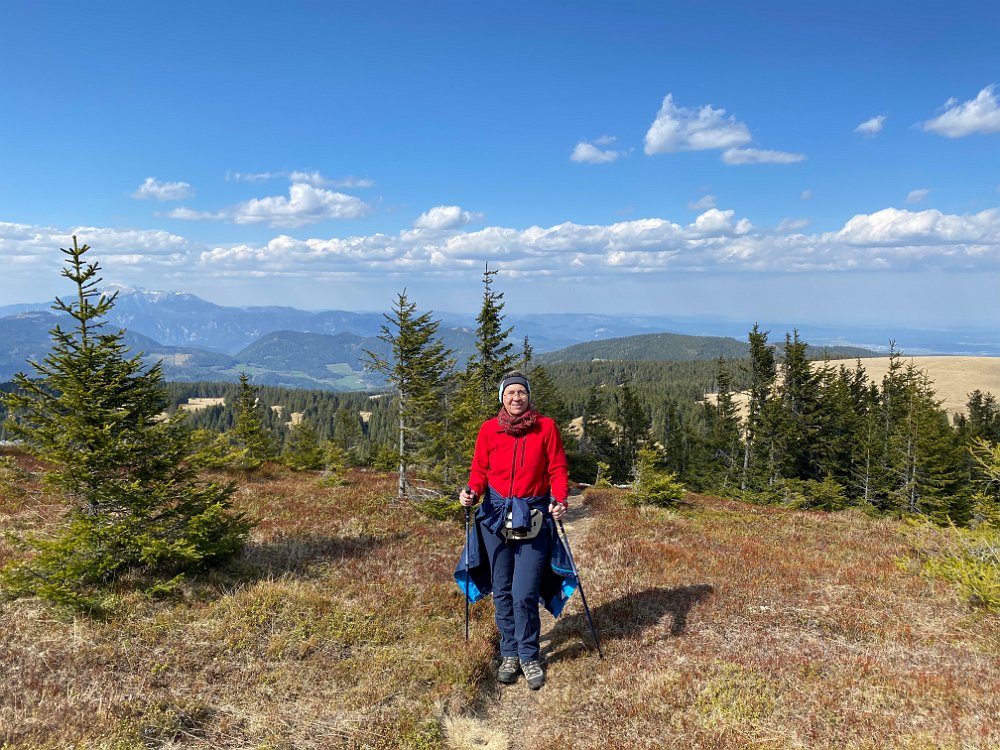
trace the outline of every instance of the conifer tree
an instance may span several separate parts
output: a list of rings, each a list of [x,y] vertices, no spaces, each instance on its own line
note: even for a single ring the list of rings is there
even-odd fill
[[[458,391],[449,402],[449,419],[450,439],[449,460],[460,475],[466,470],[473,453],[475,441],[480,425],[499,411],[498,386],[504,375],[513,370],[518,360],[513,353],[513,344],[507,341],[513,327],[504,327],[503,293],[493,289],[493,278],[498,272],[487,267],[482,279],[484,289],[481,308],[477,317],[476,352],[467,361],[465,371],[458,376]]]
[[[962,433],[967,442],[973,442],[980,438],[990,442],[1000,442],[1000,407],[994,394],[977,389],[969,394],[966,408],[967,414],[960,423]]]
[[[513,327],[504,327],[504,294],[493,289],[493,278],[498,272],[487,267],[482,280],[484,289],[481,308],[477,317],[476,352],[467,363],[462,385],[462,399],[466,408],[472,411],[471,423],[478,427],[478,423],[495,414],[498,410],[497,388],[504,375],[514,369],[517,360],[512,351],[514,345],[507,340]]]
[[[284,443],[282,454],[283,463],[296,471],[305,471],[322,469],[324,465],[324,451],[316,431],[308,421],[302,421],[297,424],[291,426]]]
[[[570,420],[570,412],[559,390],[550,377],[545,367],[538,365],[527,370],[526,374],[531,385],[531,404],[540,413],[553,419],[561,428],[565,428]]]
[[[364,432],[359,415],[351,410],[342,406],[336,412],[333,419],[333,441],[340,449],[350,462],[356,465],[363,463],[367,452]]]
[[[665,471],[662,465],[662,457],[653,447],[646,446],[639,448],[636,455],[635,480],[629,495],[635,504],[662,507],[674,507],[683,498],[684,488],[677,480],[677,476],[673,473]]]
[[[648,442],[650,421],[646,411],[629,385],[625,383],[620,386],[616,401],[615,461],[612,466],[615,477],[618,481],[626,481],[634,474],[636,459],[639,449]]]
[[[973,524],[991,529],[995,532],[1000,531],[1000,443],[992,443],[983,438],[976,438],[969,449],[975,466],[972,505],[973,516],[971,520]],[[1000,559],[994,558],[999,563]]]
[[[815,453],[820,435],[817,414],[819,407],[819,379],[806,355],[807,344],[800,339],[797,330],[791,335],[786,334],[781,383],[777,391],[778,405],[778,460],[781,477],[821,480],[822,474]]]
[[[855,472],[855,463],[857,459],[857,441],[861,426],[863,404],[856,402],[853,387],[853,375],[843,364],[835,371],[826,361],[817,373],[819,388],[819,397],[815,414],[816,437],[812,457],[817,479],[832,478],[845,488],[851,485]]]
[[[715,405],[706,403],[708,427],[707,445],[709,458],[709,475],[710,484],[725,493],[736,476],[738,464],[742,457],[742,442],[739,412],[734,399],[734,388],[732,375],[721,357],[717,362],[717,395]]]
[[[740,489],[747,490],[760,484],[762,474],[766,477],[769,473],[767,467],[773,454],[773,439],[769,426],[771,422],[768,407],[776,377],[776,365],[773,351],[767,342],[768,332],[761,331],[756,322],[748,337],[750,347],[748,416],[744,443],[743,472]]]
[[[241,372],[235,403],[235,426],[231,434],[236,450],[234,463],[242,469],[255,469],[276,456],[276,440],[265,424],[266,417],[256,388],[251,384],[249,376],[246,372]]]
[[[903,482],[898,478],[905,473],[900,467],[903,462],[899,453],[900,442],[897,436],[906,416],[906,373],[901,354],[895,347],[895,342],[890,340],[889,365],[880,385],[876,390],[876,398],[874,406],[874,429],[868,448],[871,457],[869,475],[869,496],[874,507],[884,512],[889,512],[897,509],[898,490]]]
[[[971,514],[969,495],[963,481],[963,457],[957,435],[949,426],[947,414],[941,409],[928,375],[911,363],[906,366],[903,377],[901,418],[896,425],[890,440],[895,478],[892,494],[897,508],[904,513],[920,513],[940,523],[953,522],[961,525],[967,523]]]
[[[880,397],[878,387],[867,380],[867,375],[859,360],[857,367],[853,372],[849,384],[851,399],[857,414],[852,451],[850,478],[847,486],[851,488],[858,499],[866,506],[876,507],[879,500],[878,470],[882,463],[882,442],[880,438]]]
[[[697,454],[700,447],[693,433],[693,428],[675,399],[671,398],[664,401],[652,432],[662,446],[663,452],[661,459],[664,469],[676,475],[690,474],[693,468],[697,474],[698,468],[692,466],[693,460],[696,464],[698,460]]]
[[[75,300],[55,299],[54,308],[74,320],[73,330],[53,327],[51,352],[40,362],[32,362],[35,378],[20,372],[15,379],[18,390],[4,397],[12,416],[7,425],[29,451],[54,465],[46,480],[65,495],[71,507],[61,528],[52,538],[31,540],[37,554],[4,570],[2,580],[12,594],[32,594],[86,608],[97,608],[102,586],[130,571],[157,582],[232,556],[242,548],[250,525],[230,508],[231,487],[199,482],[186,459],[192,446],[180,414],[163,419],[168,400],[159,363],[146,370],[139,355],[129,356],[121,331],[105,333],[103,319],[115,304],[116,296],[99,293],[99,264],[85,262],[88,245],[79,246],[74,236],[72,249],[63,249],[67,264],[61,274],[75,285]]]
[[[396,440],[398,463],[397,497],[402,500],[407,495],[407,472],[409,467],[427,456],[429,447],[441,438],[443,392],[454,363],[450,352],[436,336],[440,323],[432,319],[431,313],[416,314],[416,305],[408,300],[405,289],[398,296],[391,314],[384,315],[386,321],[378,338],[391,347],[391,360],[366,350],[369,366],[386,377],[395,389],[398,418]]]
[[[580,475],[590,481],[596,483],[600,477],[600,466],[610,467],[614,454],[614,436],[607,417],[607,408],[595,385],[589,389],[581,421],[582,427],[575,458],[577,462],[571,468],[571,473]]]

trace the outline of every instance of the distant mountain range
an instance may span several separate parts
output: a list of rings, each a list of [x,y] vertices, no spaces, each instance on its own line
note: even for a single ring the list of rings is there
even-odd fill
[[[377,338],[385,319],[382,313],[335,311],[310,312],[287,307],[231,307],[216,305],[189,294],[118,289],[119,295],[106,325],[127,330],[126,342],[150,362],[161,361],[168,381],[230,381],[247,371],[256,383],[292,387],[355,390],[379,386],[381,378],[363,368],[364,349],[386,354],[386,345]],[[513,337],[516,347],[527,335],[539,362],[605,359],[708,359],[746,356],[746,326],[711,318],[678,318],[584,314],[542,314],[516,315],[507,310],[505,323],[514,326]],[[49,303],[0,306],[0,382],[27,368],[26,360],[43,358],[51,345],[48,332],[56,323],[68,328],[66,316],[53,312]],[[872,331],[798,329],[815,350],[812,356],[848,357],[867,356],[884,351],[889,340]],[[897,344],[905,353],[1000,354],[1000,344],[989,343],[990,334],[977,338],[953,333],[948,347],[934,346],[945,334],[929,332],[920,341],[931,342],[924,351],[897,335]],[[439,337],[455,352],[460,366],[475,351],[475,316],[433,312],[440,322]],[[780,344],[790,327],[772,328],[772,342]]]

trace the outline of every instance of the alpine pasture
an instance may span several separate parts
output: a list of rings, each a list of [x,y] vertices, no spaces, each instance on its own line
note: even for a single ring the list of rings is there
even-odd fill
[[[546,621],[542,641],[549,681],[536,695],[521,681],[500,689],[492,678],[496,639],[489,602],[473,606],[470,641],[464,642],[464,608],[452,574],[462,540],[462,519],[431,520],[395,500],[395,475],[356,469],[333,487],[317,474],[267,466],[259,473],[237,477],[236,505],[258,522],[244,556],[162,598],[112,589],[104,620],[81,617],[28,598],[0,603],[0,746],[17,750],[180,748],[622,748],[992,748],[1000,746],[1000,618],[972,606],[955,586],[923,575],[921,560],[949,531],[846,511],[832,514],[763,507],[689,494],[676,510],[635,507],[621,490],[590,488],[572,498],[568,532],[606,658],[599,660],[577,595],[559,621]],[[0,479],[0,530],[44,533],[60,516],[61,504],[48,492],[36,461],[13,452]],[[0,564],[22,554],[6,537],[0,545]]]

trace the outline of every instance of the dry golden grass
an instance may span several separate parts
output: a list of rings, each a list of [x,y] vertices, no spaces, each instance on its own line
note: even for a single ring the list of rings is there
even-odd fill
[[[227,748],[436,747],[443,712],[457,713],[477,700],[493,646],[486,640],[464,647],[461,596],[450,578],[462,533],[460,524],[428,521],[386,501],[395,494],[392,476],[357,472],[345,487],[322,488],[315,475],[292,475],[279,470],[272,478],[241,481],[236,502],[261,521],[245,558],[224,571],[187,585],[181,598],[156,602],[122,591],[110,621],[93,621],[53,611],[34,600],[4,602],[0,607],[0,748],[132,748],[163,747]],[[21,497],[0,496],[0,530],[36,528],[44,525],[52,507],[37,484]],[[0,561],[15,554],[7,545],[0,550]]]
[[[933,383],[943,408],[951,414],[965,412],[969,394],[977,389],[1000,397],[1000,357],[942,356],[916,356],[902,358],[904,365],[911,363],[919,369],[925,371]],[[880,384],[888,369],[889,357],[863,359],[862,364],[870,380]],[[834,360],[830,363],[836,367],[842,364],[850,369],[856,369],[857,360]]]
[[[597,660],[578,596],[558,622],[547,620],[542,644],[548,663],[548,683],[535,694],[521,681],[500,690],[490,676],[496,640],[490,603],[474,605],[471,643],[463,642],[463,603],[451,576],[461,542],[461,523],[428,521],[386,500],[395,493],[392,475],[356,472],[346,487],[322,488],[313,477],[276,472],[271,478],[241,481],[237,502],[261,521],[246,557],[228,570],[188,585],[177,600],[152,601],[121,591],[114,618],[106,622],[75,618],[27,600],[0,603],[0,747],[26,749],[251,748],[560,748],[993,748],[1000,747],[1000,621],[974,611],[947,585],[922,578],[910,560],[915,538],[895,521],[872,519],[857,513],[808,514],[693,496],[677,512],[627,507],[617,490],[591,490],[573,511],[570,537],[606,656]],[[57,508],[33,480],[19,493],[0,491],[0,531],[44,526]],[[4,545],[0,559],[17,554]]]
[[[951,416],[966,412],[969,394],[976,390],[988,392],[1000,398],[1000,357],[932,356],[905,357],[901,360],[905,366],[911,363],[920,370],[925,371],[932,382],[941,405]],[[870,381],[880,385],[888,369],[889,357],[862,359],[861,363]],[[741,416],[746,417],[748,392],[734,393],[734,400],[740,410]],[[842,365],[851,370],[857,369],[857,360],[830,360],[831,366],[838,367]],[[705,396],[709,402],[716,403],[717,394],[712,393]]]
[[[547,686],[535,695],[522,683],[491,691],[490,700],[477,711],[482,727],[491,727],[512,748],[872,748],[1000,748],[1000,624],[996,617],[973,613],[951,588],[919,577],[909,563],[911,536],[896,521],[872,519],[858,513],[810,514],[692,496],[679,512],[627,508],[617,490],[588,490],[586,530],[574,547],[606,656],[597,660],[579,600],[542,637],[549,664]],[[472,750],[476,744],[454,741],[453,749]]]

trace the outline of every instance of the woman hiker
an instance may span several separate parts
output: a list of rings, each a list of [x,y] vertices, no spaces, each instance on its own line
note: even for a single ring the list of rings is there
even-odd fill
[[[460,503],[468,509],[482,496],[483,502],[475,515],[475,544],[467,540],[466,557],[481,550],[488,563],[490,577],[481,587],[492,589],[500,641],[500,663],[496,679],[502,683],[514,683],[522,671],[530,688],[537,691],[544,684],[545,674],[540,663],[540,602],[557,616],[576,585],[553,522],[562,519],[567,509],[568,481],[567,461],[557,423],[532,409],[529,382],[522,373],[514,371],[504,377],[499,387],[500,410],[497,416],[484,422],[478,433],[468,484],[459,495]],[[472,601],[479,597],[468,589],[464,589]],[[469,561],[465,556],[466,576]]]

